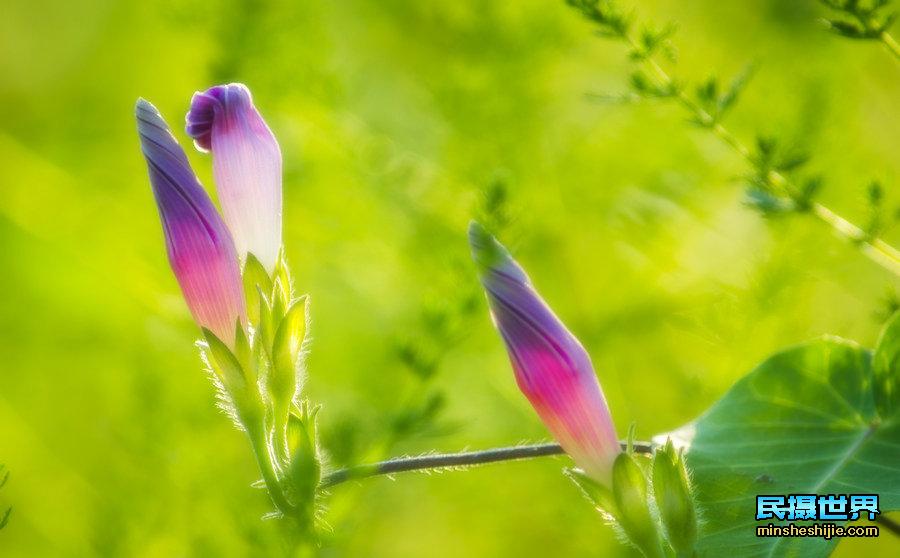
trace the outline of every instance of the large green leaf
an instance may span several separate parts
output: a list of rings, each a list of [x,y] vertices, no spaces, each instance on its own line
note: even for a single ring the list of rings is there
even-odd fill
[[[687,461],[692,470],[703,520],[700,548],[701,555],[714,557],[827,556],[838,542],[812,538],[756,538],[756,514],[755,495],[879,493],[881,511],[900,510],[900,422],[896,406],[889,416],[878,415],[871,352],[841,338],[824,338],[776,354],[743,378],[701,418],[678,433],[688,445]],[[880,343],[896,345],[896,328],[888,328]],[[889,372],[896,377],[898,369]]]

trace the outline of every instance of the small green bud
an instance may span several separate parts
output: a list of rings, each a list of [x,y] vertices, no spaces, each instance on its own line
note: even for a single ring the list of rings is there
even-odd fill
[[[275,333],[272,348],[272,368],[269,372],[267,384],[268,393],[275,413],[277,421],[286,421],[293,400],[300,387],[301,373],[301,355],[306,333],[308,303],[308,296],[303,296],[293,302],[281,321]]]
[[[319,407],[311,409],[305,408],[302,418],[292,414],[289,423],[289,446],[291,455],[287,478],[290,485],[293,498],[299,505],[312,504],[321,478],[321,466],[317,446],[316,417]]]
[[[647,558],[654,558],[664,556],[655,522],[650,511],[647,481],[644,472],[631,453],[623,452],[618,455],[613,466],[613,474],[612,491],[617,510],[616,519],[631,543],[641,551]]]
[[[665,445],[657,450],[653,458],[652,473],[652,482],[655,499],[668,541],[679,555],[691,555],[697,542],[697,516],[686,469],[681,455],[674,447],[670,439]]]

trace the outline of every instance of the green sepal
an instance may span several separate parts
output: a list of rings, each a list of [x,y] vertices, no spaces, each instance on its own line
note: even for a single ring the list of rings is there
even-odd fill
[[[273,315],[271,306],[267,297],[261,287],[257,286],[257,290],[256,294],[258,307],[260,311],[258,322],[256,324],[256,330],[254,338],[254,351],[259,354],[269,356],[271,353],[272,341],[274,334]]]
[[[900,409],[900,312],[896,312],[882,330],[873,355],[873,389],[876,408],[879,416],[883,419],[894,416]]]
[[[612,488],[613,498],[617,509],[616,518],[630,542],[648,558],[665,557],[649,505],[647,480],[643,470],[631,453],[623,452],[618,455],[613,466],[613,479]]]
[[[239,320],[236,324],[234,356],[240,365],[245,380],[248,385],[253,385],[256,381],[256,368],[249,340],[242,325]]]
[[[663,447],[657,449],[653,457],[652,470],[652,483],[654,496],[667,539],[678,556],[689,556],[693,555],[697,542],[698,527],[696,509],[687,473],[682,456],[669,439]]]
[[[269,298],[271,306],[273,320],[276,324],[280,318],[285,315],[290,306],[290,299],[288,293],[289,289],[285,289],[280,278],[276,276],[272,289],[271,294]]]
[[[273,280],[279,282],[281,290],[280,294],[283,298],[284,305],[288,306],[292,298],[292,280],[283,247],[279,251],[273,276]]]
[[[612,521],[617,515],[617,510],[613,494],[610,488],[596,481],[578,469],[567,469],[564,472],[581,490],[585,497],[603,514]]]
[[[268,391],[276,411],[283,414],[285,418],[290,411],[290,406],[294,396],[299,388],[300,377],[299,370],[300,359],[307,328],[308,295],[295,300],[285,314],[275,333],[272,345],[272,368],[269,373],[268,382]]]
[[[291,493],[295,502],[300,506],[313,503],[321,478],[321,466],[317,444],[317,435],[316,416],[320,407],[309,408],[308,403],[304,403],[299,413],[290,415],[288,430],[288,441],[291,455],[286,477],[291,489]]]
[[[248,253],[244,266],[242,279],[244,295],[247,305],[248,317],[252,324],[258,323],[260,316],[260,311],[259,300],[257,296],[258,289],[262,289],[262,292],[271,293],[273,286],[272,280],[258,259],[253,254]]]
[[[226,344],[219,339],[216,335],[206,328],[201,328],[211,357],[208,361],[214,372],[231,395],[244,390],[246,386],[244,375],[240,362]]]

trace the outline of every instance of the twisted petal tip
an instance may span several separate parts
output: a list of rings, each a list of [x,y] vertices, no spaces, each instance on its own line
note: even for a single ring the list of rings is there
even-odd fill
[[[186,125],[185,129],[187,134],[194,139],[195,146],[200,150],[206,152],[212,150],[212,138],[214,122],[217,118],[221,119],[225,118],[226,112],[232,113],[238,110],[244,110],[253,109],[252,96],[247,86],[241,83],[228,84],[213,86],[204,91],[196,91],[192,97],[189,110],[185,117]]]
[[[243,259],[249,253],[255,255],[269,273],[273,273],[281,243],[282,205],[282,161],[280,148],[273,134],[253,103],[249,89],[243,84],[233,83],[225,85],[218,85],[194,94],[186,119],[186,133],[193,138],[197,149],[212,153],[214,176],[224,218],[233,234],[238,253]]]
[[[478,222],[473,220],[468,226],[468,238],[473,260],[477,265],[478,271],[482,278],[491,273],[502,273],[510,278],[525,284],[529,284],[529,279],[524,271],[512,257],[507,248],[502,244]]]
[[[142,97],[140,97],[136,100],[135,107],[135,113],[138,114],[143,110],[156,110],[154,106],[148,101]]]

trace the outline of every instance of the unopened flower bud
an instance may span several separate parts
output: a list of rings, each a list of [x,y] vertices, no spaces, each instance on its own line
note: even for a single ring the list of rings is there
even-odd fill
[[[494,322],[506,345],[518,385],[547,427],[563,448],[586,473],[599,482],[608,485],[613,461],[621,451],[610,413],[587,352],[536,292],[525,272],[502,245],[474,221],[469,227],[469,241],[488,300]]]

